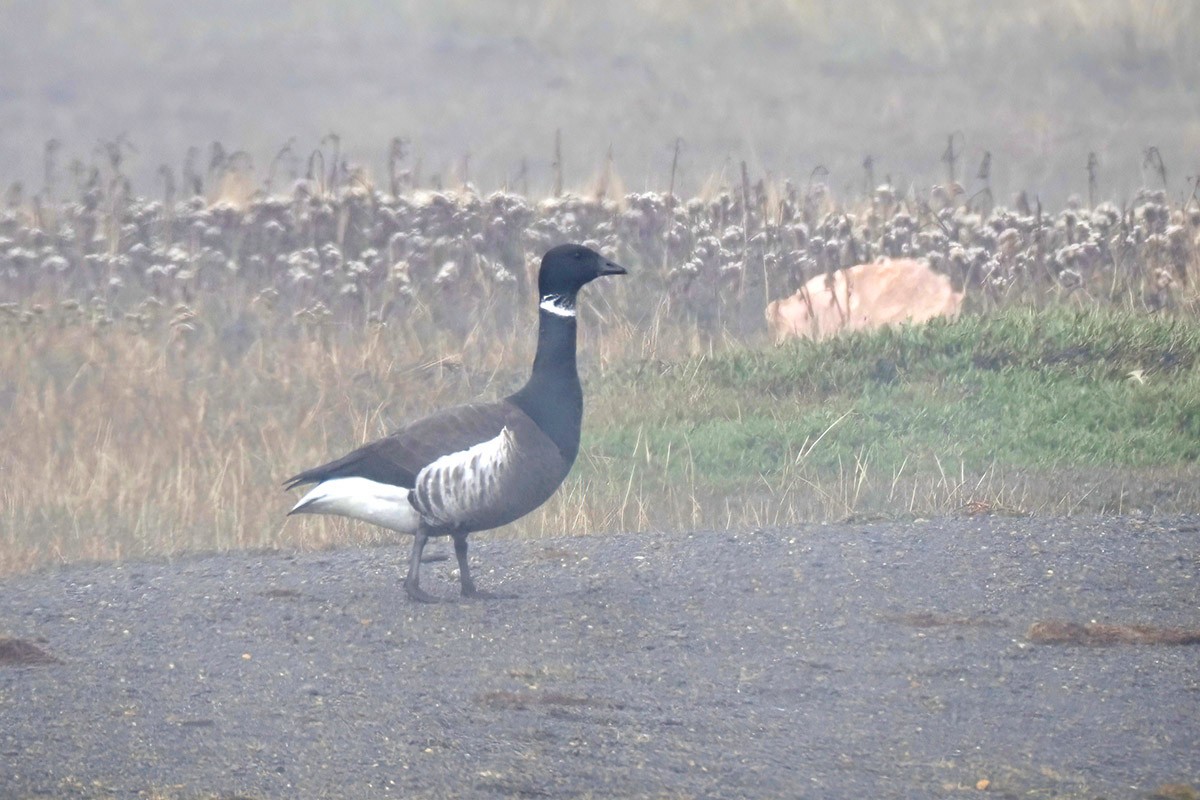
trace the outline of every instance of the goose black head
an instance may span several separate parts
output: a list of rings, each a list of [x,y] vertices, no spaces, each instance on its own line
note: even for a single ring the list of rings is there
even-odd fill
[[[538,279],[539,295],[544,298],[553,296],[567,298],[572,298],[584,285],[601,276],[626,274],[626,269],[606,259],[598,253],[584,246],[575,244],[563,244],[550,249],[543,257]]]

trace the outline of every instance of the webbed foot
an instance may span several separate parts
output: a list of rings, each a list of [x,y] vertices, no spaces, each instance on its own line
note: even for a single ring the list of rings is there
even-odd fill
[[[455,598],[446,598],[428,593],[417,585],[411,585],[405,582],[405,592],[410,599],[416,602],[430,604],[452,602],[456,602]]]

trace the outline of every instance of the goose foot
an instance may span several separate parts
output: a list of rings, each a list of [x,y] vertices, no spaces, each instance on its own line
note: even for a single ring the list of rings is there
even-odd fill
[[[406,582],[404,587],[407,595],[413,601],[422,603],[431,604],[453,602],[457,601],[452,598],[446,598],[428,593],[417,585],[411,585]]]

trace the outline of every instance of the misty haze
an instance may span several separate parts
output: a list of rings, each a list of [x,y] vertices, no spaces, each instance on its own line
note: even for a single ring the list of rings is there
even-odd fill
[[[184,799],[421,797],[943,797],[1200,798],[1200,466],[1200,5],[1179,0],[1074,3],[864,0],[431,3],[0,0],[0,797]]]

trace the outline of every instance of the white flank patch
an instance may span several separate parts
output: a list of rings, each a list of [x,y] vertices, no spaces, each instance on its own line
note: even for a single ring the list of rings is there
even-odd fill
[[[511,431],[506,426],[496,437],[455,453],[444,455],[421,470],[416,479],[415,500],[423,515],[441,525],[457,525],[483,512],[499,498],[500,476],[510,458],[514,443]]]
[[[409,500],[410,489],[382,483],[359,477],[346,477],[324,481],[313,488],[297,503],[290,513],[307,513],[337,515],[358,519],[401,533],[415,533],[420,523],[420,516]]]
[[[562,317],[576,317],[576,312],[575,308],[565,296],[551,294],[541,298],[539,308],[555,315]]]

